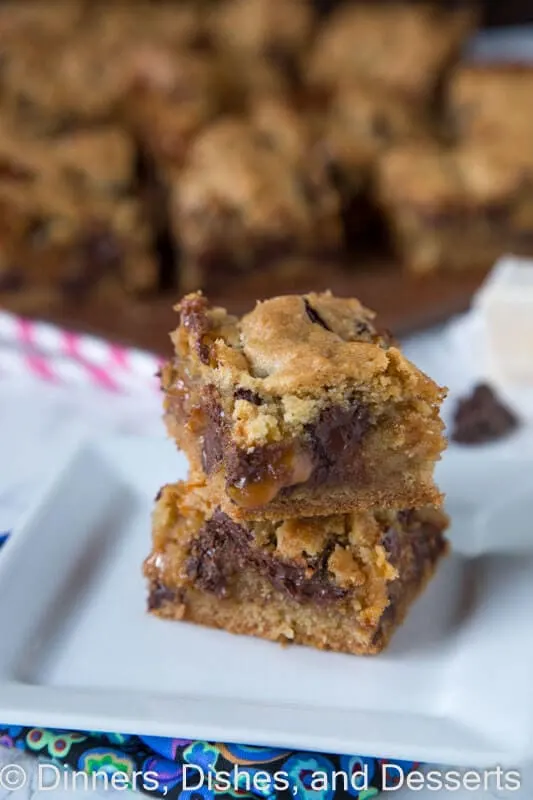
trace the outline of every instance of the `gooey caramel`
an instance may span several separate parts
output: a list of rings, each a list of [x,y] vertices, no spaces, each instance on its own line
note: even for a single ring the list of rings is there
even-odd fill
[[[234,502],[243,508],[249,509],[256,508],[266,505],[274,499],[282,489],[304,483],[310,479],[314,468],[314,463],[310,452],[304,450],[300,447],[293,446],[282,451],[276,451],[265,467],[265,475],[258,480],[250,480],[244,477],[228,488],[228,493]]]

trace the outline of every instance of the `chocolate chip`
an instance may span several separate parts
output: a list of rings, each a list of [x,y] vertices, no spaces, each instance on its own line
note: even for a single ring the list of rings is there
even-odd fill
[[[311,305],[305,296],[303,299],[306,312],[308,316],[312,323],[318,324],[326,330],[331,332],[331,329],[322,318],[318,312]]]
[[[347,477],[361,476],[364,465],[360,457],[361,443],[371,424],[370,412],[367,406],[358,402],[354,402],[346,408],[335,406],[325,407],[316,423],[306,428],[312,444],[315,465],[311,480],[313,485],[326,484],[330,482],[346,481]]]
[[[387,628],[396,621],[403,608],[403,600],[407,591],[419,587],[425,571],[434,566],[447,551],[448,546],[443,531],[445,526],[433,523],[420,517],[416,511],[408,510],[400,514],[406,514],[409,520],[408,526],[401,522],[402,527],[398,528],[393,524],[383,535],[381,542],[387,551],[389,563],[398,568],[398,577],[388,584],[389,604],[380,621],[380,628],[373,640],[374,644],[379,645]]]
[[[359,338],[371,338],[374,332],[373,329],[368,322],[360,320],[356,320],[355,325],[355,335]]]
[[[400,560],[402,547],[401,546],[400,537],[397,530],[393,527],[389,527],[384,533],[381,539],[381,543],[387,553],[389,562],[394,566],[398,565]]]
[[[156,494],[154,502],[158,502],[161,498],[162,497],[163,489],[161,488]]]
[[[19,270],[7,270],[4,272],[0,272],[0,292],[4,292],[9,293],[18,291],[23,288],[24,283],[24,279]]]
[[[365,466],[360,457],[360,443],[371,424],[370,412],[365,405],[355,402],[348,407],[332,406],[324,409],[316,423],[308,425],[306,429],[307,438],[302,438],[302,447],[313,460],[313,471],[310,478],[304,485],[308,487],[361,478]],[[220,427],[220,421],[211,416],[213,412],[207,411],[212,422],[205,434],[203,450],[204,468],[216,468],[224,456],[227,482],[230,486],[248,485],[262,482],[267,475],[270,479],[279,480],[283,485],[285,477],[290,477],[286,445],[277,443],[256,447],[249,451],[234,447],[223,448],[223,434],[214,434]],[[289,480],[279,492],[280,496],[288,496],[293,489]]]
[[[176,599],[176,592],[170,589],[163,584],[156,582],[151,587],[148,599],[148,610],[151,611],[160,609],[165,602],[174,602]]]
[[[332,580],[327,565],[335,544],[332,540],[312,565],[308,567],[280,558],[267,549],[254,545],[251,534],[247,528],[235,522],[218,508],[193,543],[186,569],[188,575],[201,588],[220,597],[227,596],[231,578],[243,569],[249,567],[271,583],[279,591],[299,602],[324,603],[342,599],[348,591],[336,585]]]
[[[234,400],[240,399],[244,400],[258,406],[262,405],[263,401],[259,395],[251,390],[242,387],[238,387],[234,392]]]
[[[400,510],[397,514],[398,521],[405,527],[410,527],[414,522],[416,518],[417,513],[415,509],[406,509]]]
[[[205,472],[209,474],[216,470],[221,463],[224,455],[224,434],[225,422],[224,413],[220,404],[220,399],[214,386],[207,386],[204,395],[202,405],[202,409],[205,415],[206,423],[203,430],[202,443],[202,466]]]
[[[355,323],[355,335],[358,340],[366,342],[373,342],[385,347],[393,345],[395,340],[391,332],[384,328],[377,329],[370,321],[357,319]]]
[[[519,426],[520,422],[516,415],[499,399],[492,388],[484,383],[476,386],[471,395],[459,401],[454,418],[454,427],[451,438],[458,443],[467,444],[479,444],[500,439],[510,433]]]

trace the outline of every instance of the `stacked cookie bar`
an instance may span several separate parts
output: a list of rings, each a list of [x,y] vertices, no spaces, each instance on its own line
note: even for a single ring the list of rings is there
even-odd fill
[[[274,640],[296,642],[350,653],[377,653],[383,648],[446,551],[447,518],[440,509],[441,499],[432,474],[445,444],[439,408],[445,392],[406,359],[388,336],[377,331],[372,314],[356,300],[338,299],[328,293],[272,298],[239,320],[220,308],[211,308],[203,294],[190,294],[179,304],[180,324],[172,336],[176,356],[164,366],[161,376],[167,430],[188,456],[191,468],[188,482],[164,486],[157,499],[153,520],[153,550],[144,567],[149,584],[149,609],[159,616],[186,620]]]

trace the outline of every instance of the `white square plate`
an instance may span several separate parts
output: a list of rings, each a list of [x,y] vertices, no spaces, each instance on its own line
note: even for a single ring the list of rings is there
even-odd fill
[[[0,719],[5,723],[174,736],[481,766],[502,762],[515,763],[533,753],[533,502],[531,461],[519,462],[497,446],[466,450],[450,447],[438,473],[454,520],[451,536],[454,550],[385,653],[373,659],[326,653],[295,646],[290,648],[182,623],[160,621],[147,615],[141,564],[150,547],[149,517],[156,491],[164,483],[186,476],[186,460],[165,440],[116,438],[83,446],[62,469],[42,499],[0,554]]]

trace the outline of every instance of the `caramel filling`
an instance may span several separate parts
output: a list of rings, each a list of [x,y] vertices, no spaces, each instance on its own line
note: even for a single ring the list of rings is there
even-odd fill
[[[256,480],[249,481],[244,477],[240,478],[236,483],[228,487],[228,493],[233,501],[243,508],[250,509],[264,506],[273,500],[279,493],[284,488],[308,482],[313,472],[314,462],[311,454],[297,447],[292,447],[282,451],[274,451],[265,475]]]

